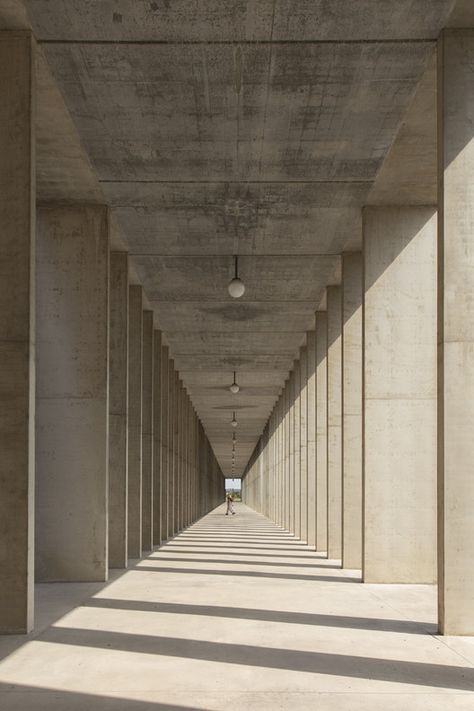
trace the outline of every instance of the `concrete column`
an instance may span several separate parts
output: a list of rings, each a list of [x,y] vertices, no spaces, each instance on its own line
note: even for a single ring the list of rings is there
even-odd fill
[[[174,495],[175,461],[175,410],[176,406],[175,393],[176,375],[174,367],[174,360],[170,358],[169,367],[168,388],[169,394],[168,413],[169,411],[168,422],[168,537],[171,538],[174,534]]]
[[[316,544],[316,340],[314,331],[307,332],[307,453],[308,487],[307,491],[308,507],[308,530],[307,539],[308,545],[314,547]]]
[[[143,328],[143,303],[142,286],[132,285],[129,289],[129,395],[128,430],[129,439],[128,450],[128,557],[133,559],[140,558],[142,554],[142,414],[142,376]]]
[[[129,295],[128,272],[128,254],[124,252],[112,252],[110,256],[110,298],[109,321],[109,484],[108,488],[109,500],[109,526],[108,537],[109,568],[127,568],[128,496],[127,490],[128,482],[128,303]]]
[[[108,306],[109,229],[107,209],[102,206],[41,208],[38,215],[37,254],[37,357],[36,468],[37,478],[36,561],[37,579],[44,581],[105,581],[108,574]]]
[[[295,438],[295,375],[294,370],[290,373],[289,386],[289,531],[294,534],[295,532],[295,471],[294,460]]]
[[[161,500],[162,446],[162,338],[161,331],[155,329],[154,334],[154,346],[153,350],[154,366],[153,391],[153,545],[158,547],[161,543]]]
[[[308,389],[307,350],[306,346],[301,349],[300,358],[300,377],[301,381],[300,402],[300,479],[301,483],[300,487],[301,497],[301,519],[300,536],[303,541],[307,541],[308,537],[308,431],[307,420],[308,400],[307,395]]]
[[[406,208],[366,208],[363,219],[364,239],[364,541],[363,575],[366,582],[403,583],[429,583],[436,579],[436,290],[435,254],[436,246],[436,215],[433,208],[418,207]]]
[[[160,460],[161,474],[161,537],[162,543],[168,539],[168,495],[169,441],[169,366],[169,347],[163,344],[161,356],[161,456]]]
[[[328,487],[327,491],[328,501],[328,558],[340,559],[342,554],[342,368],[342,313],[341,288],[337,286],[332,286],[327,289],[327,445]]]
[[[26,633],[33,628],[34,572],[34,469],[35,385],[34,318],[35,296],[34,274],[35,206],[34,119],[34,48],[31,34],[24,32],[0,32],[0,239],[0,314],[0,461],[0,518],[4,543],[0,553],[0,633]]]
[[[143,313],[143,341],[142,364],[142,550],[151,551],[153,547],[153,411],[154,343],[153,312],[146,309]]]
[[[474,63],[474,30],[445,30],[438,47],[438,119],[439,193],[438,252],[439,264],[438,287],[438,365],[438,525],[439,623],[441,633],[453,635],[474,635],[474,520],[473,516],[474,486],[473,468],[474,456],[474,326],[472,316],[472,306],[474,295],[474,248],[472,237],[474,230],[474,144],[473,140],[474,104],[472,77]]]
[[[327,424],[327,312],[317,311],[315,317],[316,359],[316,551],[327,551]]]
[[[294,420],[293,424],[294,430],[294,483],[295,519],[294,532],[296,537],[301,538],[301,470],[300,453],[301,431],[300,412],[301,414],[301,371],[299,360],[295,362],[294,371]]]
[[[348,253],[343,255],[342,303],[343,317],[342,360],[343,393],[342,416],[343,459],[342,468],[343,473],[342,544],[342,564],[344,568],[360,569],[362,565],[362,443],[363,439],[362,420],[362,303],[363,299],[362,284],[362,255],[358,253]]]
[[[286,530],[290,531],[290,446],[290,418],[291,396],[291,373],[286,382],[284,391],[285,395],[285,422],[284,426],[285,436],[285,479],[284,483],[285,513],[285,519],[284,526]]]

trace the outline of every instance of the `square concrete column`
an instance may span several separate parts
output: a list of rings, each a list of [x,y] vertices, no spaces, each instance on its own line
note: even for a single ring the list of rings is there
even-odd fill
[[[36,563],[37,579],[43,581],[105,581],[108,574],[108,393],[109,229],[107,208],[101,206],[65,206],[40,209],[38,213],[37,256],[37,316],[36,521]]]
[[[161,331],[155,329],[154,334],[154,346],[153,350],[154,366],[153,391],[153,513],[153,545],[158,547],[161,543],[161,488],[162,484],[161,480],[162,466],[161,456],[162,444],[162,338]]]
[[[307,333],[307,444],[307,476],[308,524],[307,543],[313,547],[316,545],[316,342],[315,331],[311,331]]]
[[[436,216],[433,208],[417,207],[366,208],[363,219],[364,239],[364,514],[363,577],[366,582],[398,583],[433,583],[436,579]]]
[[[294,431],[294,499],[295,517],[294,532],[296,537],[301,538],[301,463],[300,458],[301,454],[300,450],[301,436],[301,422],[300,418],[301,408],[301,374],[300,361],[295,361],[294,372],[294,419],[293,423]]]
[[[175,399],[176,383],[176,373],[174,367],[174,360],[170,359],[169,363],[168,380],[168,537],[171,538],[174,534],[174,489],[175,467],[175,413],[176,403]]]
[[[362,304],[363,300],[362,281],[362,255],[358,253],[343,253],[342,302],[343,337],[342,342],[342,376],[343,380],[342,399],[342,432],[343,444],[342,481],[343,490],[342,503],[342,564],[344,568],[360,569],[362,565],[362,443],[363,439],[362,422]]]
[[[153,429],[153,417],[154,343],[153,312],[147,309],[143,313],[143,341],[142,364],[142,550],[151,551],[153,547]]]
[[[327,551],[327,478],[328,474],[327,467],[327,312],[317,311],[315,317],[316,361],[316,551]]]
[[[473,136],[474,114],[473,74],[474,64],[474,29],[444,31],[438,47],[438,107],[439,204],[438,355],[438,409],[438,516],[439,624],[442,633],[453,635],[474,635],[474,477],[473,473],[474,451],[474,330],[473,315],[474,285],[474,147]]]
[[[35,459],[34,429],[35,425],[35,321],[34,317],[35,301],[35,173],[34,150],[34,45],[30,32],[0,32],[0,314],[0,477],[0,516],[3,544],[0,554],[0,633],[27,633],[33,626],[34,576],[34,481]]]
[[[290,375],[289,384],[289,531],[294,534],[295,532],[295,465],[294,467],[295,451],[295,373],[293,369]]]
[[[129,435],[128,460],[128,557],[133,559],[140,558],[142,554],[142,404],[143,352],[143,299],[142,286],[132,285],[129,289],[129,398],[128,431]]]
[[[163,345],[161,359],[161,457],[160,461],[161,473],[161,540],[165,542],[168,538],[168,490],[169,446],[169,383],[168,385],[170,363],[168,346]]]
[[[110,297],[109,320],[109,522],[108,540],[110,568],[127,568],[128,502],[128,330],[128,301],[129,295],[128,272],[128,254],[124,252],[112,252],[110,256]]]
[[[332,286],[327,288],[327,469],[328,473],[327,488],[328,507],[327,511],[328,537],[328,558],[335,559],[340,559],[342,555],[342,311],[341,288],[337,286]]]
[[[307,392],[308,384],[307,361],[307,350],[306,346],[301,349],[300,356],[300,378],[301,382],[300,395],[300,488],[301,508],[300,515],[301,519],[300,532],[300,536],[303,541],[307,541],[308,535],[308,440],[307,411],[308,403]]]

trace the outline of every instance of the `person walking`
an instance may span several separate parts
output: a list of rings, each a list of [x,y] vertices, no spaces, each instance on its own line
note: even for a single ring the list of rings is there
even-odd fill
[[[231,494],[230,493],[226,495],[227,507],[225,515],[227,515],[230,513],[235,516],[235,511],[233,505],[233,498]]]

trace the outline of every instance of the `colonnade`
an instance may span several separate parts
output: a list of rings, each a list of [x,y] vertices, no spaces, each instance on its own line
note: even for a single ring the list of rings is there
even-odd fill
[[[342,254],[342,283],[326,288],[325,307],[315,313],[315,327],[308,335],[246,470],[242,484],[244,501],[331,558],[340,559],[344,567],[362,569],[363,581],[381,583],[438,583],[440,632],[447,634],[474,634],[474,321],[472,308],[474,291],[474,145],[473,30],[446,30],[438,45],[438,205],[367,206],[363,210],[361,252]]]
[[[123,568],[199,518],[224,499],[224,478],[163,338],[139,284],[130,282],[128,254],[110,250],[110,224],[108,208],[102,205],[36,205],[35,183],[34,42],[29,32],[1,32],[0,37],[0,214],[1,236],[0,287],[0,485],[0,633],[19,633],[31,630],[34,623],[34,581],[107,581],[109,568]]]

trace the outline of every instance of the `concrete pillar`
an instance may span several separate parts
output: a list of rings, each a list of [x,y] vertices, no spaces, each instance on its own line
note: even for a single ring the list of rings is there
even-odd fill
[[[438,281],[438,395],[438,520],[439,624],[442,633],[453,635],[474,635],[474,522],[473,518],[474,484],[473,468],[474,456],[474,327],[472,315],[474,288],[474,247],[472,239],[474,228],[474,144],[473,140],[474,102],[472,79],[474,63],[474,29],[444,31],[438,49],[438,123],[439,187],[438,256],[439,260]]]
[[[328,508],[327,512],[328,532],[328,558],[340,559],[342,554],[342,313],[341,290],[340,286],[332,286],[327,288],[327,448],[328,482],[327,486]]]
[[[311,331],[307,333],[307,470],[308,528],[307,539],[308,545],[314,547],[316,544],[316,342],[315,331]]]
[[[301,371],[299,360],[295,362],[294,371],[294,464],[294,495],[295,517],[294,532],[296,537],[301,538],[301,463],[300,458],[301,428],[301,420],[300,416],[301,410]]]
[[[44,581],[105,581],[108,574],[108,306],[109,229],[107,209],[102,206],[40,208],[38,215],[37,254],[37,323],[36,502],[36,561],[37,579]]]
[[[128,430],[129,439],[128,448],[128,557],[133,559],[140,558],[142,554],[142,410],[142,376],[143,326],[143,303],[142,286],[132,285],[129,289],[129,395]]]
[[[294,534],[295,532],[295,470],[294,461],[295,439],[295,375],[294,368],[290,375],[289,382],[289,531]]]
[[[110,296],[109,319],[109,477],[108,496],[109,524],[108,539],[110,568],[127,568],[128,495],[127,491],[128,481],[128,303],[129,295],[128,272],[128,254],[124,252],[112,252],[110,256]]]
[[[285,413],[284,434],[285,432],[285,470],[284,493],[284,497],[285,501],[284,506],[285,515],[284,524],[284,528],[289,531],[290,529],[290,471],[290,418],[291,396],[291,373],[286,382],[284,391],[285,397],[284,403]]]
[[[316,359],[316,551],[327,551],[327,425],[327,312],[317,311],[315,317]]]
[[[154,341],[153,312],[146,309],[143,314],[142,383],[142,550],[151,551],[153,547],[153,391],[154,369]]]
[[[0,633],[25,633],[33,628],[34,570],[34,465],[35,389],[34,316],[35,294],[34,276],[35,206],[34,121],[34,48],[31,34],[26,32],[0,32],[0,228],[0,359],[2,366],[0,371],[0,519],[4,544],[0,553]]]
[[[342,367],[343,389],[342,419],[343,457],[342,468],[343,488],[342,529],[343,533],[342,544],[342,564],[344,568],[360,569],[362,565],[362,444],[363,438],[362,419],[362,256],[359,252],[343,254],[342,303],[343,336],[342,341]]]
[[[307,417],[308,401],[307,394],[308,382],[307,359],[307,349],[306,346],[301,349],[300,356],[300,378],[301,382],[300,397],[300,479],[301,517],[300,536],[303,541],[307,541],[308,537],[308,434]]]
[[[401,583],[430,583],[436,579],[436,321],[436,274],[435,270],[436,216],[433,208],[417,207],[372,208],[364,210],[364,539],[363,577],[366,582]]]
[[[170,359],[169,363],[168,386],[169,397],[168,404],[168,535],[168,539],[174,536],[174,488],[175,466],[175,409],[176,405],[175,398],[175,389],[176,375],[174,367],[174,360]]]
[[[161,457],[160,461],[161,473],[161,539],[164,543],[168,538],[168,495],[169,441],[169,370],[170,366],[169,359],[169,347],[163,344],[161,358]]]
[[[161,496],[162,450],[162,342],[162,335],[160,330],[154,330],[154,346],[153,350],[154,366],[153,391],[153,545],[158,547],[161,543]]]

